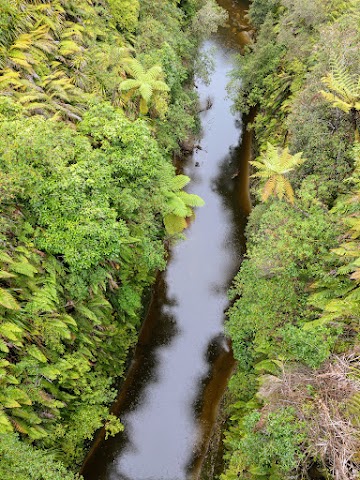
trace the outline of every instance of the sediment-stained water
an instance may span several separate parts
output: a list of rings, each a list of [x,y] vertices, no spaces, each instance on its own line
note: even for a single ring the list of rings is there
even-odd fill
[[[212,107],[201,114],[203,134],[200,147],[192,157],[184,161],[184,173],[192,178],[188,191],[201,196],[206,202],[205,207],[196,210],[196,219],[186,232],[186,239],[172,248],[167,269],[159,277],[130,370],[113,410],[125,425],[125,431],[104,442],[100,433],[81,471],[86,480],[186,480],[198,477],[212,427],[216,417],[218,406],[234,364],[230,347],[223,334],[224,312],[228,306],[227,289],[240,264],[244,250],[244,227],[250,207],[248,188],[248,161],[249,151],[248,136],[243,136],[242,120],[230,114],[231,101],[227,98],[226,87],[229,80],[227,75],[234,63],[233,54],[244,40],[233,25],[243,22],[244,3],[225,0],[221,4],[229,10],[231,23],[204,45],[204,49],[213,51],[215,67],[209,86],[197,81],[202,104],[210,98]]]

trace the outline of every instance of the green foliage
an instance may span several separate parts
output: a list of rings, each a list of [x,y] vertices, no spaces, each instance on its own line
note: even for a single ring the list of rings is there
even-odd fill
[[[360,67],[359,56],[354,54],[354,46],[360,37],[359,20],[359,3],[283,0],[277,2],[253,0],[248,15],[258,30],[255,44],[250,45],[233,73],[230,89],[235,101],[235,108],[245,113],[255,106],[257,115],[252,126],[255,134],[255,151],[264,153],[253,164],[258,170],[254,176],[265,182],[262,199],[266,200],[273,193],[298,199],[292,208],[284,202],[269,202],[256,206],[250,215],[247,230],[247,254],[230,292],[233,304],[228,313],[226,329],[231,338],[238,367],[231,385],[229,412],[229,430],[226,434],[226,470],[221,479],[279,479],[302,478],[315,463],[326,478],[352,478],[353,472],[358,472],[358,425],[354,419],[358,412],[358,388],[355,380],[348,380],[347,365],[355,359],[359,340],[359,227],[358,223],[359,185],[357,129],[358,125],[357,92]],[[298,168],[290,170],[284,179],[279,151],[291,159],[289,152],[303,152],[306,162],[297,157]],[[281,145],[281,151],[272,145]]]
[[[359,288],[360,278],[359,258],[360,250],[359,239],[360,235],[359,208],[359,182],[358,178],[359,172],[359,147],[357,146],[353,149],[356,156],[356,167],[353,177],[346,182],[351,181],[354,185],[351,192],[339,200],[333,210],[334,215],[341,214],[343,228],[348,229],[344,233],[344,242],[332,251],[333,256],[339,258],[339,266],[336,271],[329,275],[330,279],[325,277],[313,285],[315,292],[310,299],[311,304],[321,310],[321,316],[309,324],[305,324],[304,328],[311,329],[315,326],[337,322],[358,333],[360,298],[360,292]]]
[[[124,426],[121,423],[119,419],[115,416],[111,414],[108,417],[107,421],[105,424],[105,440],[110,436],[114,436],[118,434],[120,432],[124,430]]]
[[[252,24],[256,28],[262,27],[268,14],[275,14],[280,2],[277,0],[253,0],[251,4],[248,15],[251,26]]]
[[[341,64],[339,59],[335,59],[333,62],[333,71],[323,78],[323,83],[334,93],[330,93],[322,90],[321,93],[326,100],[332,103],[333,106],[339,108],[346,113],[348,113],[352,110],[360,110],[360,78],[355,78],[351,76],[345,67]]]
[[[165,267],[165,227],[171,214],[183,221],[202,200],[182,190],[183,177],[176,175],[171,160],[181,141],[196,130],[196,94],[190,90],[193,57],[198,40],[191,38],[190,26],[203,2],[193,2],[190,16],[185,16],[185,7],[174,1],[109,0],[100,2],[57,0],[51,2],[14,0],[2,2],[0,10],[0,167],[0,416],[0,477],[9,480],[51,480],[76,478],[68,470],[76,470],[95,431],[105,426],[106,436],[116,434],[124,428],[118,419],[109,414],[109,406],[116,396],[115,379],[123,376],[129,350],[134,346],[143,312],[144,295],[155,279],[157,271]],[[137,118],[139,106],[143,115],[148,109],[153,118]]]
[[[206,0],[201,8],[197,11],[192,20],[192,27],[191,25],[192,32],[197,38],[204,39],[208,37],[211,34],[216,32],[219,26],[225,22],[227,18],[227,12],[223,9],[213,0]]]
[[[138,24],[138,19],[140,7],[138,0],[108,0],[110,11],[117,26],[122,30],[130,32],[134,32]]]
[[[271,88],[270,81],[274,88],[274,72],[280,73],[281,60],[285,51],[284,46],[277,43],[274,28],[274,19],[268,15],[258,35],[256,44],[248,46],[246,54],[238,57],[238,68],[232,73],[232,81],[230,84],[230,90],[234,97],[236,109],[246,113],[252,107],[258,104],[264,97],[265,91],[268,95]],[[276,104],[272,107],[276,108]]]
[[[166,194],[167,198],[166,207],[166,214],[164,217],[164,224],[167,232],[172,235],[183,231],[187,226],[186,218],[194,216],[194,212],[192,207],[200,207],[204,205],[204,201],[197,195],[188,193],[181,190],[189,183],[190,178],[184,175],[178,175],[173,178],[170,185],[170,191]]]
[[[73,474],[69,473],[61,463],[55,460],[55,455],[33,447],[23,442],[14,434],[7,434],[2,436],[0,444],[0,475],[3,480],[74,480],[78,477]]]
[[[360,109],[360,74],[356,78],[348,72],[344,65],[341,64],[339,58],[338,58],[333,61],[333,71],[323,78],[323,82],[331,92],[321,91],[322,96],[329,102],[331,103],[334,108],[338,108],[348,114],[351,113],[353,125],[355,130],[355,138],[358,142],[360,140],[358,128],[358,120]]]
[[[162,116],[164,116],[166,112],[166,99],[164,105],[161,105],[161,100],[165,99],[159,95],[169,91],[169,87],[161,80],[163,73],[161,66],[156,65],[145,71],[143,67],[139,61],[135,59],[131,59],[126,62],[125,67],[126,72],[130,74],[133,78],[122,81],[120,85],[121,91],[128,92],[127,100],[129,99],[134,95],[140,97],[139,112],[143,115],[147,115],[151,103],[153,103],[155,110]]]
[[[300,447],[305,438],[304,425],[295,417],[295,411],[291,408],[285,408],[266,415],[266,413],[252,412],[244,417],[239,428],[240,432],[233,432],[233,435],[240,435],[241,439],[237,445],[238,453],[235,463],[230,465],[226,475],[221,475],[221,479],[249,478],[258,479],[280,479],[295,471],[300,465],[303,456]]]
[[[226,328],[232,338],[234,354],[241,368],[247,370],[266,356],[271,359],[280,357],[292,360],[298,360],[312,366],[317,366],[326,358],[333,341],[331,329],[318,330],[313,338],[314,332],[305,337],[301,331],[301,324],[313,316],[311,309],[305,309],[308,295],[307,286],[317,275],[322,276],[324,257],[332,246],[336,244],[336,232],[329,216],[319,206],[311,208],[311,216],[306,216],[283,203],[272,203],[268,209],[265,205],[256,207],[251,215],[248,227],[248,257],[243,263],[232,290],[232,296],[237,299],[229,312],[229,318]],[[319,351],[314,338],[326,342]]]
[[[305,160],[301,158],[302,152],[298,153],[295,155],[291,155],[288,148],[286,148],[281,151],[269,143],[267,145],[267,149],[257,161],[252,161],[251,164],[256,167],[258,171],[252,176],[267,180],[263,187],[261,199],[266,202],[273,193],[280,201],[284,198],[287,201],[292,204],[294,203],[294,193],[291,184],[285,176]]]

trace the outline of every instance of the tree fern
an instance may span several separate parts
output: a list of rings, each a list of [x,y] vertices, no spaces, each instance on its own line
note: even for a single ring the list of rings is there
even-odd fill
[[[335,93],[330,93],[322,90],[321,92],[325,99],[333,103],[333,106],[342,109],[345,113],[349,113],[353,109],[360,110],[360,77],[356,77],[350,74],[346,68],[341,62],[339,58],[335,57],[332,62],[332,72],[327,74],[322,80],[325,85]]]
[[[19,310],[19,306],[17,302],[13,296],[10,292],[2,288],[0,288],[0,305],[6,308],[6,309],[15,310]]]
[[[167,199],[165,207],[164,223],[167,233],[172,234],[179,233],[188,226],[185,218],[190,217],[194,214],[192,207],[200,207],[204,205],[204,201],[198,195],[192,194],[182,191],[182,188],[189,184],[190,178],[185,175],[177,175],[170,180],[169,185],[172,190],[165,193]]]
[[[290,155],[288,148],[282,150],[268,143],[266,151],[257,160],[250,163],[257,168],[257,172],[251,176],[266,180],[266,181],[262,188],[262,200],[267,201],[272,194],[280,200],[284,199],[293,205],[294,201],[294,193],[290,183],[286,176],[289,173],[302,163],[305,161],[301,158],[302,154],[301,152],[294,155]]]
[[[169,87],[161,79],[163,75],[162,67],[155,65],[146,71],[139,61],[135,59],[128,59],[124,64],[125,71],[133,77],[133,79],[124,80],[120,85],[120,89],[124,92],[133,91],[133,94],[140,97],[139,110],[141,114],[146,115],[148,112],[152,100],[155,108],[159,105],[157,101],[155,93],[164,93],[169,91]]]
[[[339,57],[334,57],[332,63],[332,72],[327,74],[322,80],[323,84],[328,87],[329,91],[321,90],[321,94],[327,101],[331,103],[334,108],[338,108],[344,112],[353,115],[351,119],[354,127],[356,141],[359,141],[358,121],[360,106],[360,76],[351,75],[348,70],[341,61]]]

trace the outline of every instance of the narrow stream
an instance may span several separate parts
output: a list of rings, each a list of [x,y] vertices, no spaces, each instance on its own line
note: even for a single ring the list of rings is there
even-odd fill
[[[192,178],[189,192],[199,194],[206,202],[205,207],[197,210],[196,219],[186,232],[186,240],[179,243],[172,249],[167,269],[159,278],[128,375],[113,410],[125,425],[125,431],[105,442],[99,434],[81,472],[86,480],[186,480],[199,478],[204,457],[221,398],[234,365],[230,347],[223,335],[224,312],[228,305],[227,290],[234,275],[238,269],[244,252],[244,228],[250,208],[248,181],[249,136],[243,133],[242,121],[230,113],[231,102],[226,96],[227,75],[233,64],[232,54],[239,50],[246,39],[239,32],[239,25],[244,22],[245,1],[221,0],[217,2],[229,11],[230,24],[202,46],[205,50],[212,49],[216,65],[209,85],[197,84],[201,102],[211,99],[213,107],[202,114],[203,137],[200,150],[184,162],[184,173]]]

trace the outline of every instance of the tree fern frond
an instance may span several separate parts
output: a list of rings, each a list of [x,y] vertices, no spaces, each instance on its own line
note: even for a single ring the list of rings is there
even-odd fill
[[[145,71],[143,67],[139,61],[132,58],[125,62],[124,61],[124,65],[125,71],[131,75],[136,79],[142,78],[145,73]]]
[[[77,43],[72,40],[64,40],[60,43],[59,48],[59,54],[65,56],[73,55],[82,51],[82,47],[80,47]]]
[[[261,201],[267,201],[270,196],[274,191],[276,186],[274,177],[272,177],[269,179],[268,180],[263,188],[262,195],[261,199],[263,200]]]
[[[164,223],[167,233],[172,234],[180,233],[187,227],[187,223],[185,219],[174,214],[169,214],[164,217]]]
[[[295,197],[294,196],[294,192],[292,187],[288,179],[284,179],[284,190],[285,196],[289,202],[289,203],[294,204]]]
[[[148,81],[154,81],[158,79],[162,74],[163,73],[162,69],[159,65],[155,65],[148,70],[146,71],[145,76]]]
[[[338,108],[346,113],[349,113],[351,109],[351,105],[348,103],[342,100],[334,94],[321,90],[320,92],[323,97],[330,103],[332,103],[335,108]]]
[[[301,164],[306,160],[302,158],[302,152],[299,152],[294,155],[290,155],[288,148],[282,149],[276,147],[268,142],[266,151],[262,153],[258,160],[252,161],[251,164],[257,168],[257,172],[251,176],[267,180],[263,188],[261,200],[267,201],[270,196],[274,194],[281,200],[284,198],[290,203],[294,203],[294,194],[290,182],[284,176]]]
[[[167,208],[169,211],[177,216],[182,217],[186,217],[187,215],[187,209],[186,205],[181,199],[178,195],[173,193],[169,198],[166,203]]]
[[[360,79],[350,74],[349,72],[338,57],[334,57],[331,63],[332,67],[332,72],[327,74],[322,80],[323,84],[327,86],[331,93],[322,90],[321,93],[323,97],[333,105],[333,107],[338,108],[348,114],[353,109],[358,109],[360,101]]]
[[[190,194],[186,192],[182,191],[181,191],[177,193],[177,196],[183,201],[185,205],[192,207],[201,207],[205,205],[205,203],[203,199],[197,195],[195,194]]]
[[[15,299],[9,291],[2,288],[0,288],[0,305],[5,308],[11,310],[18,310],[21,308],[20,307]]]
[[[154,90],[162,92],[168,92],[170,89],[166,83],[162,81],[156,80],[155,79],[152,83],[152,86]]]
[[[15,342],[22,339],[22,338],[25,333],[24,329],[18,326],[11,322],[5,322],[1,324],[0,325],[0,335],[7,339]]]
[[[180,174],[182,175],[177,175],[171,179],[170,184],[170,189],[174,191],[178,191],[182,189],[190,182],[190,178],[188,176],[184,175]]]
[[[153,93],[153,89],[151,84],[147,83],[142,83],[139,88],[139,91],[141,96],[145,101],[148,105],[150,101]]]
[[[33,344],[28,347],[27,352],[29,355],[38,360],[42,363],[46,363],[48,361],[46,357],[38,347]]]

